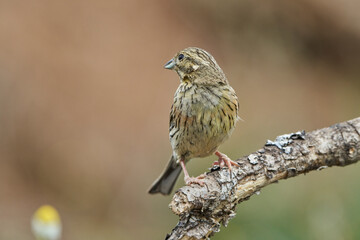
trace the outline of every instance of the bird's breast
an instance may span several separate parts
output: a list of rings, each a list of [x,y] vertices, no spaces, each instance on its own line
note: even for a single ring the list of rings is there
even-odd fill
[[[226,140],[234,128],[237,117],[237,98],[235,103],[231,102],[231,97],[226,95],[226,92],[222,92],[220,88],[199,87],[192,85],[185,85],[180,85],[174,96],[174,101],[170,115],[170,138],[174,151],[178,151],[178,155],[190,155],[190,157],[200,157],[207,156],[213,153],[222,142]]]

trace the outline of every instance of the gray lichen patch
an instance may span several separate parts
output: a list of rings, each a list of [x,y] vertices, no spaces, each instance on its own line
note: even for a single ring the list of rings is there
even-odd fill
[[[305,140],[305,131],[303,130],[304,131],[299,131],[295,133],[286,134],[276,137],[275,141],[267,140],[265,146],[275,146],[284,151],[285,151],[285,147],[292,143],[294,139],[295,140]],[[288,149],[287,151],[289,151]]]
[[[258,158],[256,154],[250,154],[248,157],[249,162],[254,165],[257,164],[258,164]]]

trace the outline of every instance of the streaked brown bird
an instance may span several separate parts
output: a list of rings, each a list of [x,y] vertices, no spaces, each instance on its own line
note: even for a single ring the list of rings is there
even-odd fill
[[[174,100],[170,114],[170,122],[169,135],[173,153],[167,166],[159,178],[154,182],[149,191],[150,194],[159,193],[166,195],[170,194],[182,168],[184,172],[184,180],[187,185],[194,183],[203,185],[202,176],[196,178],[190,177],[185,167],[185,163],[193,158],[204,157],[214,154],[219,157],[218,164],[222,167],[227,166],[231,172],[231,165],[237,165],[237,163],[229,159],[226,155],[221,153],[217,150],[220,144],[227,140],[233,131],[238,118],[238,99],[234,90],[229,84],[225,75],[211,54],[202,49],[194,47],[189,47],[176,54],[173,59],[166,63],[165,68],[175,70],[180,78],[180,84],[174,96]]]

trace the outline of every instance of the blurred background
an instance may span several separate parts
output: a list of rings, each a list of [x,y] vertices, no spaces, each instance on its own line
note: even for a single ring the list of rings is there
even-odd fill
[[[212,54],[223,69],[240,100],[240,115],[245,121],[239,122],[233,135],[220,149],[234,159],[257,150],[269,139],[273,139],[278,135],[304,129],[310,131],[360,116],[360,2],[355,0],[327,0],[263,1],[237,0],[127,1],[121,0],[99,1],[92,0],[54,1],[36,0],[32,1],[0,0],[0,239],[33,239],[30,229],[30,217],[41,204],[51,204],[58,209],[62,217],[64,230],[63,239],[163,239],[179,220],[168,208],[171,197],[147,195],[147,189],[164,168],[171,153],[168,135],[169,112],[174,93],[179,83],[177,74],[163,69],[163,65],[178,51],[189,46],[202,47]],[[236,218],[212,239],[360,239],[360,165],[337,167],[280,182],[264,189],[261,194],[239,205]],[[192,176],[207,171],[215,157],[190,161],[188,168]],[[175,188],[184,185],[181,175]]]

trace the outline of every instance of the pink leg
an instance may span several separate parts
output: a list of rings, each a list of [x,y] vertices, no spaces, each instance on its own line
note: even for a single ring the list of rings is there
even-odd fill
[[[190,177],[186,169],[185,164],[183,159],[181,159],[180,162],[180,164],[184,172],[184,180],[186,184],[186,185],[190,185],[192,183],[198,184],[202,186],[204,185],[204,181],[200,180],[205,177],[203,174],[196,178],[192,177]]]
[[[219,157],[219,158],[218,162],[220,163],[220,167],[222,168],[226,165],[229,169],[230,171],[232,170],[232,166],[238,166],[239,168],[239,164],[234,161],[233,161],[226,155],[218,151],[217,152],[216,150],[215,155]]]
[[[214,167],[215,166],[220,166],[220,165],[219,161],[214,161],[212,166]]]
[[[213,162],[212,166],[214,167],[215,166],[220,166],[218,167],[223,168],[225,165],[224,161],[221,159],[218,160]]]

